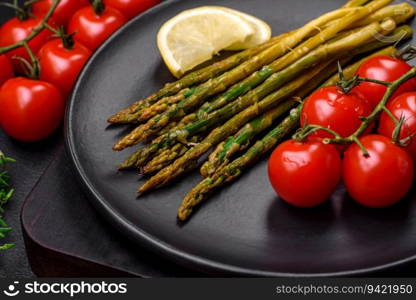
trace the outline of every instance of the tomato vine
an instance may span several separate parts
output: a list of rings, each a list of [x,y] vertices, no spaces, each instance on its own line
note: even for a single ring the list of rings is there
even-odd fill
[[[358,139],[369,128],[382,112],[386,112],[390,117],[394,119],[396,126],[393,142],[401,146],[409,142],[406,140],[399,140],[400,131],[404,121],[402,118],[398,119],[393,115],[391,113],[386,106],[388,101],[402,84],[410,79],[416,77],[416,67],[413,68],[396,80],[392,82],[388,82],[364,78],[356,76],[348,81],[343,78],[341,67],[339,71],[341,80],[340,81],[339,88],[347,92],[357,85],[361,82],[371,82],[384,85],[387,89],[382,99],[370,114],[365,117],[361,117],[362,122],[358,129],[348,137],[343,137],[338,133],[328,128],[319,125],[307,124],[296,132],[293,138],[297,140],[304,140],[308,136],[316,131],[321,130],[331,134],[334,137],[322,139],[324,144],[346,144],[357,143],[362,150],[364,156],[368,156],[368,152]]]

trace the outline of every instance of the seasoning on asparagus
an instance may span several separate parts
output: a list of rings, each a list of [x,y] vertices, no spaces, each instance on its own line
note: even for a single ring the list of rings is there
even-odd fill
[[[230,137],[225,141],[219,144],[215,150],[210,154],[208,159],[202,166],[200,170],[202,176],[207,177],[215,172],[223,166],[229,163],[232,156],[236,153],[244,149],[250,145],[252,139],[257,135],[272,125],[272,124],[276,119],[281,117],[283,113],[293,107],[296,103],[290,100],[275,108],[256,118],[242,127],[236,135]],[[338,62],[342,67],[351,60],[353,56],[347,56],[336,62],[331,62],[326,68],[321,71],[319,75],[315,76],[310,80],[296,92],[296,97],[301,99],[307,96],[311,92],[324,80],[332,74],[336,72],[338,68]]]
[[[218,145],[216,149],[210,155],[208,160],[201,166],[201,176],[206,177],[215,172],[215,171],[228,163],[231,156],[239,151],[243,150],[249,146],[252,139],[264,130],[272,125],[275,120],[279,118],[296,105],[296,101],[289,100],[276,107],[248,123],[235,135],[230,137]]]
[[[121,164],[118,167],[119,170],[126,170],[135,168],[139,169],[146,165],[146,163],[155,155],[160,155],[168,145],[166,143],[162,148],[162,142],[164,137],[171,131],[178,130],[195,121],[194,115],[188,115],[179,122],[178,123],[174,122],[171,123],[161,131],[159,135],[153,139],[151,143],[141,148],[132,154]]]
[[[209,177],[207,177],[193,188],[184,198],[178,210],[178,219],[182,221],[187,220],[192,213],[194,207],[195,207],[208,198],[211,193],[225,184],[238,178],[241,174],[244,168],[254,163],[262,155],[270,150],[281,141],[284,137],[298,126],[301,110],[301,104],[295,109],[293,109],[288,117],[262,139],[256,143],[243,155],[230,163],[228,162],[208,173]],[[332,84],[335,77],[334,75],[321,86],[324,86]],[[389,53],[389,51],[385,51],[385,53]],[[331,66],[332,70],[335,67]],[[352,69],[351,67],[346,69]]]
[[[108,119],[108,122],[113,123],[126,123],[135,122],[140,113],[141,110],[151,105],[160,99],[173,95],[188,87],[202,83],[219,75],[238,65],[268,48],[281,39],[285,34],[274,37],[269,41],[259,46],[242,51],[221,61],[217,62],[202,69],[192,72],[180,79],[174,82],[166,84],[162,89],[146,98],[137,101],[127,108],[117,113]]]
[[[189,192],[185,197],[178,211],[178,216],[179,220],[184,221],[189,217],[192,212],[193,208],[205,200],[210,193],[224,184],[224,183],[232,181],[241,175],[243,169],[252,164],[257,160],[265,153],[274,147],[278,143],[288,134],[298,126],[301,109],[300,104],[297,108],[292,110],[288,117],[285,118],[284,121],[271,131],[262,139],[254,144],[246,153],[207,178],[206,178]]]
[[[228,116],[233,114],[233,108],[230,106],[217,111],[209,116],[209,118],[202,120],[198,120],[182,128],[173,130],[168,134],[162,135],[150,144],[139,150],[124,163],[123,163],[122,168],[126,168],[126,166],[142,166],[152,155],[152,154],[157,152],[161,149],[167,149],[165,156],[170,152],[169,148],[179,139],[183,144],[187,143],[186,137],[193,135],[208,129],[208,124],[217,124],[222,119],[228,118]],[[317,67],[315,69],[295,80],[279,90],[275,95],[275,99],[279,100],[293,92],[297,88],[309,81],[321,68]],[[257,91],[255,90],[244,97],[245,98],[253,103],[261,99],[256,93]],[[256,90],[262,90],[260,86]],[[244,101],[244,99],[239,99],[239,101]]]
[[[158,171],[169,165],[171,163],[176,159],[181,156],[189,150],[189,148],[198,143],[202,140],[203,136],[201,135],[196,135],[190,139],[189,143],[185,144],[178,142],[169,148],[167,149],[161,149],[157,156],[156,156],[145,165],[144,167],[140,168],[140,174],[150,174]]]

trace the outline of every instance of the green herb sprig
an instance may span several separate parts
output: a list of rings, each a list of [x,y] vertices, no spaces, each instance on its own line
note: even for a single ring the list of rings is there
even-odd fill
[[[12,230],[3,219],[4,210],[4,206],[11,198],[14,192],[14,190],[9,187],[9,176],[5,168],[6,164],[11,162],[15,162],[15,160],[11,158],[7,157],[0,150],[0,238],[4,238],[8,232],[9,233]],[[0,246],[0,251],[10,249],[15,245],[12,243],[6,243],[1,245]]]

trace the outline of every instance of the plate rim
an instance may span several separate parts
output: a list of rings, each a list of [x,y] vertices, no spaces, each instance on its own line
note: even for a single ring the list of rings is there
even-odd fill
[[[73,114],[77,91],[80,88],[82,80],[89,71],[90,67],[94,62],[97,56],[104,52],[109,44],[121,34],[129,29],[130,24],[139,21],[149,15],[156,15],[158,11],[170,6],[183,0],[166,0],[131,20],[121,27],[96,50],[90,58],[82,70],[75,84],[70,98],[66,106],[64,122],[64,129],[65,147],[70,159],[71,164],[84,191],[86,191],[88,200],[99,212],[103,216],[105,220],[111,223],[118,231],[138,245],[143,247],[167,259],[184,267],[203,272],[207,274],[222,275],[270,277],[342,277],[366,275],[398,267],[411,262],[416,261],[416,254],[402,259],[371,267],[331,272],[298,273],[292,272],[267,271],[263,270],[247,268],[212,260],[193,254],[188,253],[177,248],[170,244],[163,241],[134,225],[114,210],[93,186],[83,168],[77,153],[73,135],[73,125],[71,121]]]

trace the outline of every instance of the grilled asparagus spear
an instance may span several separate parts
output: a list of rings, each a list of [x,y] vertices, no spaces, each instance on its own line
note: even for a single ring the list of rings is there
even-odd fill
[[[162,98],[172,96],[179,92],[183,94],[187,92],[186,88],[202,83],[219,75],[231,69],[270,47],[287,35],[283,34],[272,38],[270,41],[256,47],[240,52],[221,61],[217,62],[202,69],[193,72],[174,82],[166,84],[162,89],[146,98],[137,101],[127,108],[115,114],[107,120],[112,123],[125,123],[136,122],[142,111],[144,109],[155,103]]]
[[[190,216],[194,207],[206,199],[209,193],[223,185],[224,183],[229,182],[237,178],[241,174],[243,169],[249,165],[252,164],[264,154],[271,149],[285,137],[289,133],[298,126],[301,107],[300,104],[297,108],[292,110],[288,117],[285,118],[283,122],[267,134],[264,138],[257,142],[243,155],[205,179],[192,189],[185,197],[178,211],[178,216],[179,220],[184,221]]]

